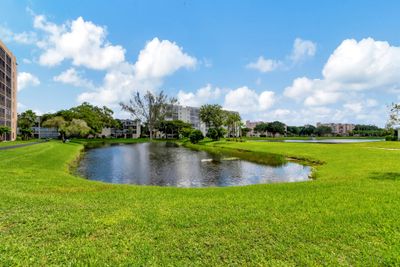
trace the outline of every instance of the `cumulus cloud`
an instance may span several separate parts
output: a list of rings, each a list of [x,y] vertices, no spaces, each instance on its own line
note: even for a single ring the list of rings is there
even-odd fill
[[[300,38],[296,38],[294,42],[292,52],[287,58],[291,60],[293,64],[300,62],[306,58],[314,56],[316,52],[317,48],[316,43],[309,40],[304,40]],[[273,71],[279,68],[290,68],[290,64],[287,61],[270,59],[266,59],[261,55],[257,60],[246,65],[246,68],[251,69],[257,70],[260,72],[265,73]]]
[[[245,66],[249,69],[254,69],[264,73],[270,72],[276,69],[282,65],[282,62],[276,60],[270,59],[266,59],[262,56],[260,56],[255,62],[251,62]]]
[[[19,73],[18,74],[17,80],[18,84],[18,90],[21,90],[28,87],[38,86],[40,84],[40,80],[37,77],[30,73],[26,72],[21,72]]]
[[[46,66],[54,66],[59,64],[65,60],[72,60],[72,64],[76,66],[83,66],[91,69],[102,70],[110,68],[124,61],[125,59],[125,50],[122,46],[110,44],[106,39],[107,33],[106,28],[95,24],[89,21],[85,21],[81,16],[75,20],[59,25],[47,21],[46,17],[42,15],[36,15],[34,18],[34,28],[42,31],[47,34],[45,38],[37,42],[38,47],[43,51],[39,58],[39,64]]]
[[[294,63],[296,63],[308,57],[311,57],[315,55],[316,51],[316,43],[313,42],[309,40],[304,40],[300,38],[296,38],[293,45],[293,49],[290,58]]]
[[[225,95],[224,104],[224,108],[228,110],[238,111],[243,114],[248,114],[253,112],[257,112],[264,111],[270,108],[274,104],[275,100],[275,96],[274,92],[270,91],[265,91],[260,94],[251,89],[246,86],[241,87],[230,91]]]
[[[138,79],[149,79],[154,78],[158,79],[170,75],[181,68],[193,68],[196,64],[197,60],[182,51],[184,50],[175,43],[167,40],[161,40],[155,38],[147,43],[144,49],[140,51],[137,62],[135,64],[135,73]]]
[[[222,90],[218,88],[214,88],[209,84],[208,84],[204,87],[200,88],[195,92],[186,92],[182,90],[179,91],[177,97],[179,104],[186,106],[191,106],[198,107],[204,104],[212,102],[219,98]]]
[[[314,106],[332,104],[347,98],[349,93],[375,89],[376,90],[388,90],[392,88],[398,88],[400,84],[400,52],[400,47],[391,46],[389,43],[375,40],[371,38],[367,38],[360,41],[352,39],[344,40],[335,50],[329,58],[322,71],[322,79],[312,79],[305,77],[295,79],[291,85],[285,88],[284,93],[285,96],[301,101],[307,106]]]
[[[98,104],[106,104],[112,106],[129,98],[133,92],[137,91],[142,92],[149,91],[153,91],[157,89],[162,85],[164,78],[183,68],[191,68],[196,67],[197,59],[183,52],[183,48],[174,43],[167,40],[161,40],[155,38],[146,43],[145,47],[140,52],[137,61],[133,64],[128,62],[124,62],[109,70],[104,77],[103,84],[95,90],[78,95],[78,102],[86,101]]]
[[[94,87],[92,82],[82,77],[82,76],[75,68],[71,68],[54,77],[53,80],[59,82],[72,85],[76,87],[81,87],[92,88]]]

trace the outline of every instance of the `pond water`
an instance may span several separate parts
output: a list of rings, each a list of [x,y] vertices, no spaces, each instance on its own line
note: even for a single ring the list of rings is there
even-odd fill
[[[219,154],[212,154],[202,151],[197,151],[161,142],[141,143],[136,144],[107,146],[87,150],[77,169],[79,174],[89,179],[119,184],[154,185],[160,186],[193,187],[240,186],[245,185],[284,182],[308,181],[311,171],[310,167],[291,162],[285,163],[279,166],[270,166],[251,162]]]

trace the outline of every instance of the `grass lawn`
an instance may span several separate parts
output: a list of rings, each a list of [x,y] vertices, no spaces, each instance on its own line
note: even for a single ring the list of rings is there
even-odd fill
[[[199,145],[213,146],[272,153],[325,162],[317,167],[316,180],[310,182],[260,185],[243,187],[188,189],[119,185],[114,185],[90,181],[68,174],[68,164],[77,157],[83,146],[78,143],[47,142],[42,144],[9,150],[0,151],[0,265],[133,265],[178,265],[182,266],[199,265],[346,265],[400,265],[400,142],[389,142],[331,145],[327,144],[250,142],[239,143],[231,142],[204,143]]]
[[[22,141],[4,141],[0,142],[0,147],[11,146],[22,144],[25,144],[33,142],[37,142],[39,140],[37,139],[30,139],[32,140]]]

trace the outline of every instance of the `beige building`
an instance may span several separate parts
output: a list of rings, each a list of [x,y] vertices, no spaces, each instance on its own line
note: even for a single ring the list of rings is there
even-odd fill
[[[6,135],[5,140],[15,140],[17,133],[17,64],[15,56],[12,53],[4,44],[0,39],[0,126],[6,126],[11,128],[11,133]]]
[[[354,124],[340,123],[321,123],[319,121],[316,125],[317,127],[322,126],[326,126],[331,127],[332,131],[333,134],[342,135],[347,135],[356,128]]]

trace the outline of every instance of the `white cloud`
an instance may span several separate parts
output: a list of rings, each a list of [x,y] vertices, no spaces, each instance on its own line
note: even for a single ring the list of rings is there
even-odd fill
[[[254,69],[264,73],[270,72],[276,69],[282,65],[282,62],[276,60],[270,59],[264,59],[263,55],[262,57],[261,55],[257,60],[257,61],[249,63],[249,64],[245,66],[250,69]]]
[[[26,105],[23,104],[19,102],[17,104],[17,110],[19,113],[22,112],[26,109]]]
[[[199,89],[195,92],[185,92],[181,90],[178,93],[177,99],[180,104],[186,106],[191,106],[198,107],[204,104],[213,102],[214,101],[220,97],[221,93],[222,90],[218,88],[214,88],[209,84],[206,85],[206,86]]]
[[[53,80],[59,82],[72,85],[77,87],[81,87],[92,88],[94,87],[92,82],[82,77],[80,73],[73,68],[71,68],[54,77]]]
[[[369,107],[375,107],[379,105],[378,101],[374,99],[366,99],[366,106]]]
[[[154,37],[140,52],[137,61],[133,64],[124,62],[109,70],[106,74],[103,81],[103,85],[92,91],[86,92],[78,96],[78,102],[86,101],[101,105],[108,105],[115,108],[120,101],[127,101],[131,96],[131,94],[137,91],[141,92],[157,90],[163,83],[163,79],[182,68],[192,68],[196,66],[197,59],[183,52],[183,49],[173,42],[166,40],[160,40]]]
[[[302,60],[307,57],[311,57],[315,55],[316,51],[316,44],[313,42],[309,40],[304,40],[300,38],[296,38],[293,45],[293,49],[290,58],[294,63],[296,63]]]
[[[37,42],[37,36],[35,32],[23,32],[21,33],[15,33],[13,37],[15,42],[23,44],[33,44]]]
[[[371,38],[367,38],[358,42],[354,39],[344,40],[332,54],[329,58],[322,71],[323,79],[310,79],[306,77],[298,78],[293,81],[292,85],[285,88],[284,95],[298,101],[302,101],[307,106],[314,106],[332,104],[337,103],[339,100],[348,99],[350,94],[360,91],[367,90],[385,90],[389,91],[394,88],[398,88],[400,84],[400,52],[400,47],[391,46],[386,42],[376,41]],[[369,104],[374,104],[373,101]]]
[[[277,109],[273,111],[273,114],[278,117],[286,116],[292,113],[291,112],[291,111],[287,109]]]
[[[17,82],[18,80],[18,90],[21,90],[27,87],[29,87],[38,86],[40,83],[39,79],[35,76],[30,73],[26,72],[22,72],[18,73]]]
[[[182,48],[176,45],[176,43],[165,40],[161,40],[155,38],[147,43],[144,49],[140,51],[137,62],[135,64],[135,74],[138,79],[150,79],[154,78],[158,79],[170,75],[181,68],[194,68],[197,62],[196,58],[192,57],[185,53],[184,53]]]
[[[308,57],[314,56],[316,52],[316,44],[309,40],[304,40],[300,38],[296,38],[294,42],[292,52],[287,58],[291,60],[295,64],[299,62]],[[261,55],[257,60],[246,65],[246,68],[250,69],[254,69],[264,73],[270,72],[275,70],[279,68],[290,68],[290,66],[284,66],[288,64],[281,60],[266,59]]]
[[[5,42],[9,42],[13,40],[13,32],[11,30],[4,26],[0,25],[0,39]]]
[[[275,96],[274,92],[270,91],[265,91],[260,94],[258,94],[253,90],[247,87],[248,86],[245,86],[232,90],[231,90],[225,95],[224,104],[224,108],[228,110],[238,111],[243,114],[248,114],[253,112],[257,112],[264,111],[270,108],[274,104],[275,100]]]
[[[26,58],[24,58],[23,61],[24,64],[31,64],[32,62],[32,61]]]
[[[4,26],[0,25],[0,39],[1,39],[5,42],[14,42],[22,44],[34,44],[37,40],[37,36],[35,32],[27,32],[15,33],[8,28]]]
[[[400,82],[400,52],[400,47],[392,46],[387,42],[377,41],[371,38],[366,38],[358,42],[353,39],[344,40],[329,58],[322,71],[324,78],[329,81],[334,81],[340,83],[345,87],[355,90],[363,90],[390,85],[394,85],[399,86]]]
[[[45,39],[40,40],[37,44],[43,51],[39,58],[40,65],[51,66],[58,65],[63,61],[68,59],[72,60],[72,64],[76,66],[83,66],[92,69],[101,70],[110,68],[125,61],[125,49],[118,45],[111,45],[106,39],[107,33],[106,28],[96,25],[89,21],[85,21],[81,16],[75,20],[59,25],[50,22],[42,15],[38,15],[34,17],[34,28],[44,31],[47,34]]]

